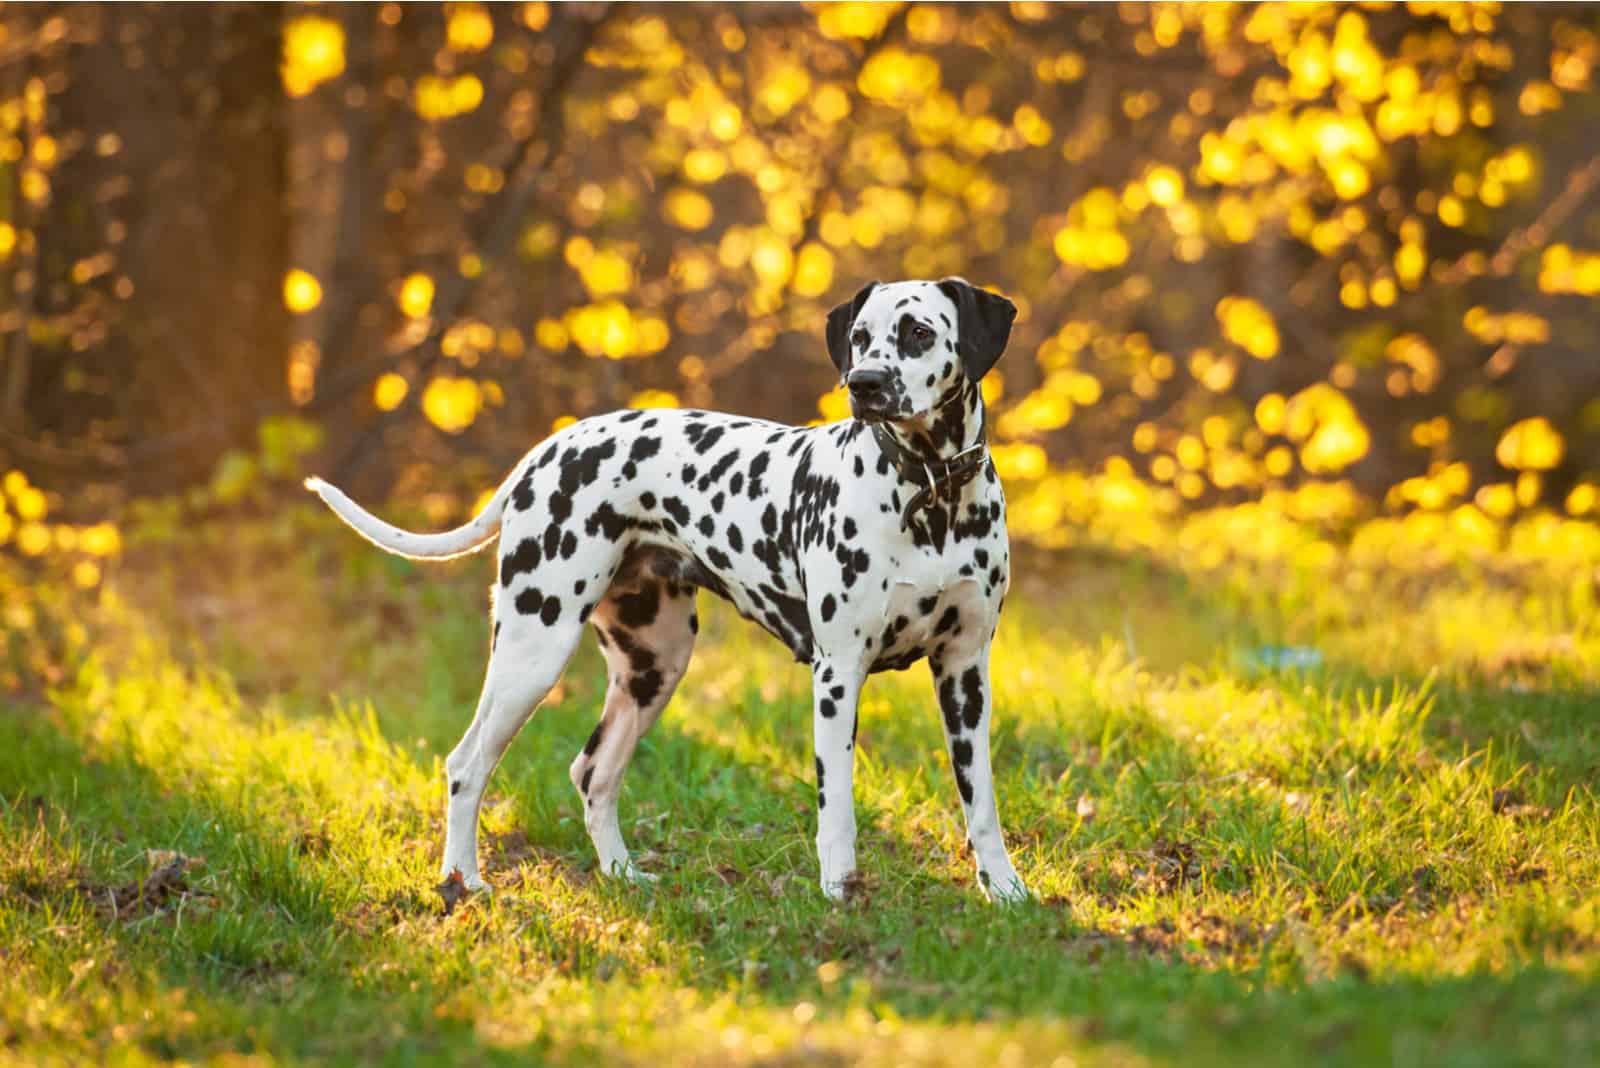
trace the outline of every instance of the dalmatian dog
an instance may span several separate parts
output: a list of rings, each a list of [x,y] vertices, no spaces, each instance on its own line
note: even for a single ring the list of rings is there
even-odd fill
[[[1016,309],[1010,301],[955,278],[868,285],[827,316],[827,348],[848,392],[854,418],[808,429],[696,410],[631,410],[579,420],[532,448],[476,518],[447,533],[417,534],[388,525],[318,478],[306,482],[356,532],[389,552],[417,560],[469,554],[499,536],[490,658],[475,717],[445,764],[450,798],[442,874],[472,890],[484,888],[476,855],[479,809],[488,781],[511,740],[560,677],[587,624],[593,625],[609,671],[602,717],[570,768],[602,872],[636,880],[651,879],[633,864],[617,823],[619,784],[641,737],[656,722],[686,667],[697,632],[696,592],[707,588],[774,635],[812,672],[821,887],[828,898],[843,898],[857,864],[852,780],[859,696],[868,675],[928,660],[980,883],[989,897],[1010,902],[1028,896],[1002,840],[990,763],[989,650],[1010,578],[1002,487],[987,452],[980,382],[1007,344]]]

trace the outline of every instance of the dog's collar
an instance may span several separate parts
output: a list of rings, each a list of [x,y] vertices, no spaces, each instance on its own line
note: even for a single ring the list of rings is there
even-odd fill
[[[906,530],[918,511],[926,509],[945,496],[955,501],[960,490],[982,470],[988,458],[985,418],[980,405],[980,423],[978,441],[951,457],[929,461],[916,455],[900,444],[881,422],[868,425],[886,459],[902,479],[919,488],[902,509],[901,527]],[[965,401],[959,389],[934,409],[942,414],[946,409],[956,405],[964,406]]]

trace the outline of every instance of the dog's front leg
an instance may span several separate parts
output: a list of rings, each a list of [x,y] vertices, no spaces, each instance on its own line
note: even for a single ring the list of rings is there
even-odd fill
[[[970,843],[975,855],[980,883],[991,898],[1004,901],[1026,900],[1029,892],[1015,870],[1006,849],[998,815],[990,755],[991,693],[987,644],[975,654],[930,661],[945,729],[948,750],[964,809]]]
[[[858,667],[820,658],[813,664],[814,713],[813,720],[818,806],[817,844],[820,866],[822,891],[833,900],[843,899],[847,881],[856,869],[856,824],[853,800],[853,766],[858,700],[865,673]]]

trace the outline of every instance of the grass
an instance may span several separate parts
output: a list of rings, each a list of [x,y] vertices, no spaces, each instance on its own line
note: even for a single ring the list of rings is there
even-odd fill
[[[178,541],[137,546],[69,631],[78,649],[53,685],[0,703],[0,954],[0,1059],[22,1063],[273,1062],[760,1064],[1572,1064],[1600,1061],[1600,718],[1600,617],[1568,582],[1521,583],[1471,569],[1339,585],[1282,573],[1214,572],[1091,551],[1023,554],[995,654],[997,778],[1012,853],[1039,900],[1010,910],[986,906],[973,882],[925,668],[874,680],[864,701],[857,786],[865,892],[837,908],[816,890],[808,678],[773,641],[711,603],[696,658],[664,720],[644,743],[623,790],[623,826],[637,857],[662,880],[650,891],[599,880],[565,768],[597,718],[603,672],[590,643],[508,754],[486,805],[484,859],[493,890],[445,916],[431,890],[442,840],[443,758],[467,723],[484,662],[486,559],[423,569],[372,552],[320,514],[296,508],[272,520],[212,521]],[[1260,650],[1289,644],[1317,650],[1321,662],[1285,670]]]

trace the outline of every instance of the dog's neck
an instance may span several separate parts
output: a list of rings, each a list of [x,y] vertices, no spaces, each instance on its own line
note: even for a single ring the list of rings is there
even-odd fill
[[[915,527],[937,548],[942,550],[948,525],[943,508],[959,500],[965,489],[988,465],[985,418],[981,394],[976,384],[963,381],[959,387],[920,419],[868,424],[873,447],[893,470],[904,487],[901,521],[902,529],[912,529],[920,518],[929,524]]]

